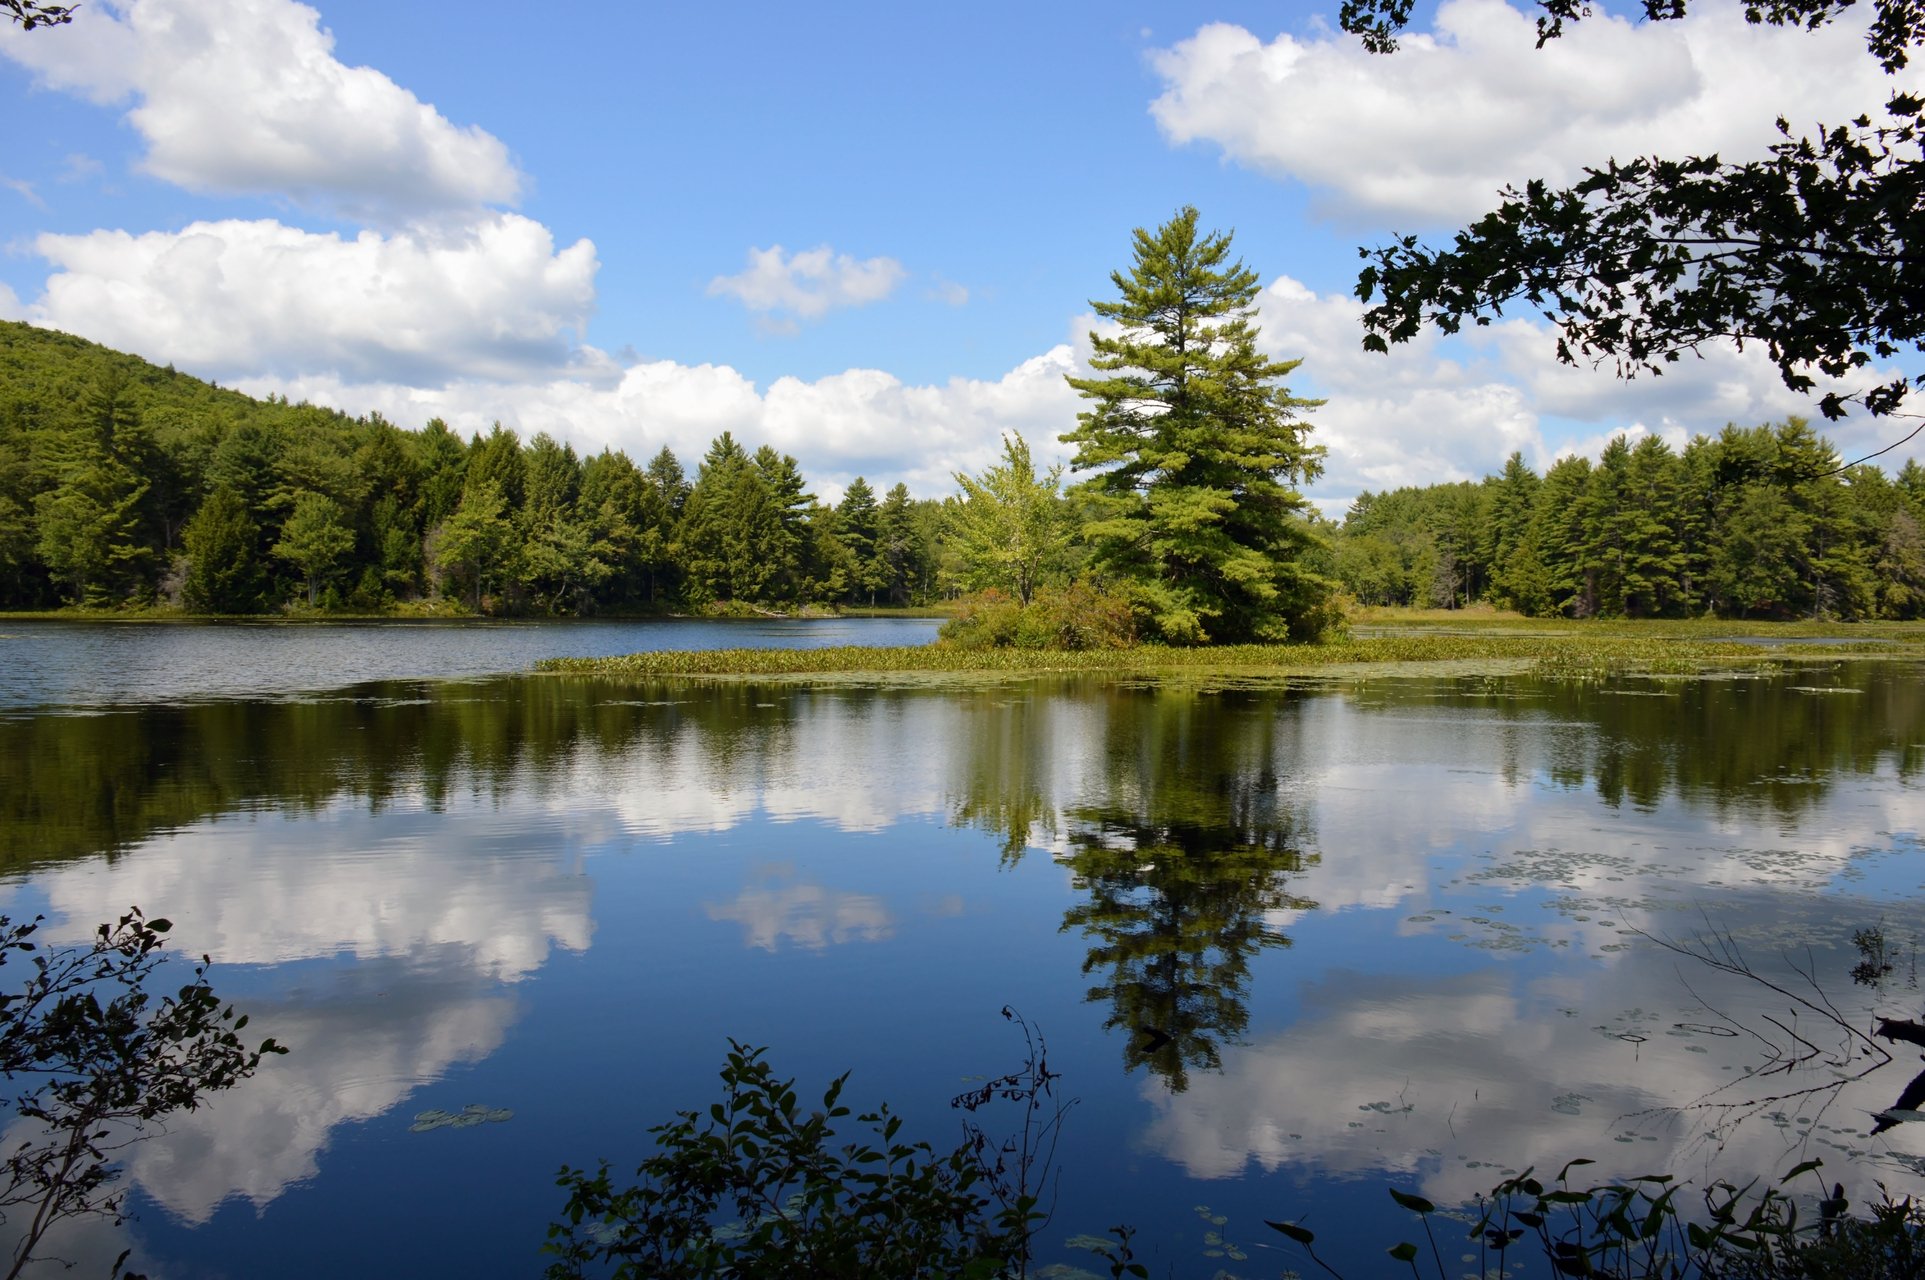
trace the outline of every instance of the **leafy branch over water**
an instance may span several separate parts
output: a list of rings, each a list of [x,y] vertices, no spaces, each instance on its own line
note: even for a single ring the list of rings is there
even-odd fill
[[[64,1220],[97,1214],[122,1222],[125,1190],[118,1186],[118,1154],[170,1114],[198,1109],[206,1094],[230,1089],[253,1075],[265,1056],[287,1051],[270,1037],[251,1050],[239,1038],[249,1019],[218,999],[206,979],[208,957],[202,956],[189,981],[171,995],[156,996],[152,988],[171,923],[131,908],[114,922],[100,924],[90,945],[43,950],[34,938],[42,919],[17,924],[0,915],[0,965],[25,959],[31,971],[21,988],[0,990],[0,1078],[6,1085],[2,1104],[26,1123],[10,1132],[0,1179],[0,1219],[19,1232],[5,1280],[19,1276],[51,1229]]]
[[[1474,1275],[1509,1277],[1533,1272],[1521,1254],[1539,1253],[1552,1274],[1632,1280],[1905,1280],[1925,1265],[1925,1208],[1909,1199],[1884,1199],[1861,1217],[1852,1217],[1840,1186],[1821,1194],[1814,1217],[1786,1187],[1823,1166],[1817,1159],[1801,1163],[1774,1184],[1715,1182],[1702,1190],[1700,1211],[1680,1207],[1684,1185],[1668,1174],[1652,1174],[1586,1187],[1572,1185],[1570,1171],[1593,1162],[1573,1159],[1548,1185],[1526,1168],[1481,1197],[1467,1237],[1476,1247]],[[1391,1199],[1421,1220],[1428,1248],[1403,1240],[1384,1251],[1414,1275],[1449,1276],[1431,1219],[1443,1216],[1430,1200],[1391,1188]],[[1267,1224],[1293,1242],[1322,1272],[1342,1280],[1344,1274],[1315,1251],[1316,1234],[1297,1223],[1272,1221]]]
[[[956,1098],[954,1105],[971,1114],[962,1143],[946,1153],[902,1138],[903,1118],[884,1105],[854,1118],[868,1136],[849,1139],[836,1123],[852,1113],[841,1101],[848,1072],[829,1083],[815,1109],[799,1105],[793,1079],[780,1079],[760,1049],[732,1040],[722,1072],[722,1100],[650,1130],[658,1148],[638,1166],[635,1183],[619,1186],[606,1159],[594,1173],[564,1167],[557,1182],[568,1194],[561,1221],[551,1224],[544,1250],[556,1258],[546,1273],[553,1280],[606,1274],[616,1280],[746,1280],[860,1276],[883,1280],[996,1280],[1027,1275],[1034,1234],[1050,1219],[1043,1197],[1055,1180],[1054,1151],[1072,1101],[1059,1098],[1045,1043],[1034,1027],[1006,1006],[1002,1014],[1023,1033],[1027,1052],[1022,1066]],[[1021,1120],[1013,1135],[996,1140],[974,1116],[999,1100],[1021,1107]]]

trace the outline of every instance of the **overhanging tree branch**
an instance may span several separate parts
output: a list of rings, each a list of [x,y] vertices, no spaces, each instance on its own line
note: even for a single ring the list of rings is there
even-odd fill
[[[1818,377],[1844,378],[1908,351],[1925,352],[1925,284],[1916,243],[1925,225],[1925,100],[1896,92],[1881,112],[1799,137],[1784,119],[1765,159],[1730,163],[1717,156],[1610,160],[1567,189],[1537,181],[1503,191],[1499,207],[1458,233],[1447,251],[1423,247],[1413,235],[1359,254],[1366,260],[1355,292],[1366,304],[1364,346],[1381,352],[1430,326],[1451,334],[1467,323],[1486,325],[1508,305],[1528,303],[1557,329],[1556,354],[1565,363],[1613,364],[1620,377],[1655,374],[1711,339],[1762,344],[1788,389],[1815,391]],[[1888,72],[1905,67],[1907,50],[1925,34],[1925,5],[1916,0],[1879,0],[1866,43]],[[1348,0],[1342,22],[1372,50],[1389,51],[1410,16],[1411,0]],[[1853,402],[1875,415],[1892,414],[1925,384],[1924,375],[1821,396],[1818,408],[1829,419],[1841,418]],[[1749,21],[1813,29],[1839,18],[1851,0],[1777,0],[1747,7]],[[1539,45],[1591,12],[1570,0],[1539,0]],[[1686,0],[1645,0],[1645,16],[1654,21],[1683,17]]]
[[[0,0],[0,12],[27,31],[40,26],[62,25],[72,21],[73,13],[79,6],[40,3],[36,0]]]

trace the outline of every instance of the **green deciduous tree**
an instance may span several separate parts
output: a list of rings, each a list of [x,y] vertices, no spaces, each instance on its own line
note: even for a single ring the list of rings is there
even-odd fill
[[[962,583],[972,590],[995,588],[1011,594],[1022,605],[1029,604],[1036,590],[1063,569],[1072,530],[1066,507],[1058,488],[1062,471],[1059,465],[1038,476],[1027,441],[1017,432],[1004,438],[1003,459],[975,478],[960,472],[953,477],[963,493],[963,500],[952,509],[950,531],[953,547],[960,558]]]
[[[486,588],[500,584],[512,558],[514,529],[506,514],[506,504],[499,490],[492,483],[482,482],[473,485],[464,495],[459,508],[429,539],[438,567],[448,581],[464,580],[472,590],[475,611],[482,611]]]
[[[308,603],[311,608],[318,603],[321,584],[332,576],[354,546],[355,538],[341,506],[332,499],[315,492],[303,492],[295,499],[292,512],[282,527],[281,536],[273,548],[273,554],[290,562],[306,577]]]
[[[1098,568],[1128,584],[1159,634],[1175,643],[1252,641],[1309,635],[1323,629],[1330,583],[1307,569],[1302,559],[1318,539],[1303,517],[1307,504],[1293,486],[1320,474],[1321,449],[1307,443],[1309,426],[1295,416],[1315,403],[1293,397],[1280,381],[1301,362],[1274,360],[1258,351],[1253,320],[1259,278],[1231,255],[1229,234],[1198,234],[1196,209],[1187,207],[1155,231],[1135,230],[1133,266],[1111,275],[1120,297],[1092,302],[1098,315],[1121,325],[1116,337],[1092,333],[1094,377],[1068,380],[1093,406],[1078,415],[1078,427],[1062,438],[1078,447],[1072,467],[1095,472],[1085,485],[1097,500],[1094,520],[1085,529]]]
[[[208,1094],[238,1085],[254,1073],[265,1055],[286,1052],[271,1038],[250,1050],[238,1037],[249,1020],[218,1000],[206,980],[204,957],[187,984],[162,997],[151,991],[169,921],[145,919],[137,908],[98,929],[89,945],[43,949],[35,937],[39,920],[18,924],[0,915],[0,968],[11,962],[30,969],[21,985],[0,987],[0,1105],[29,1123],[9,1134],[9,1147],[0,1159],[0,1215],[16,1238],[6,1280],[20,1275],[51,1226],[84,1215],[120,1216],[117,1152],[179,1112],[196,1110]]]

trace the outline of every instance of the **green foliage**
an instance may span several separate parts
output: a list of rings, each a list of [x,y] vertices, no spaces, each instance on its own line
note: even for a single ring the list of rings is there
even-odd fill
[[[1481,326],[1516,302],[1536,309],[1558,327],[1557,354],[1566,363],[1613,361],[1620,375],[1656,374],[1706,342],[1736,337],[1765,347],[1790,390],[1814,391],[1816,375],[1843,378],[1910,349],[1925,350],[1925,320],[1910,273],[1919,189],[1925,177],[1918,144],[1925,131],[1925,99],[1895,91],[1883,108],[1800,137],[1780,118],[1780,139],[1761,160],[1738,163],[1707,157],[1610,159],[1565,190],[1538,180],[1506,191],[1500,207],[1457,234],[1451,250],[1421,248],[1414,236],[1366,253],[1356,292],[1367,303],[1365,347],[1382,351],[1430,326],[1454,333],[1468,320]],[[1889,73],[1901,69],[1925,31],[1919,7],[1908,0],[1878,0],[1867,44]],[[1411,0],[1345,0],[1340,21],[1374,51],[1389,51],[1411,15]],[[1827,419],[1839,419],[1854,400],[1875,414],[1896,412],[1925,377],[1900,376],[1879,387],[1825,393],[1819,404]],[[1750,21],[1817,28],[1852,8],[1852,0],[1775,0],[1746,8]],[[1592,13],[1576,0],[1540,0],[1539,44]],[[1686,0],[1644,0],[1645,15],[1655,20],[1683,18]]]
[[[847,549],[849,558],[847,591],[849,600],[874,605],[881,582],[877,561],[878,508],[872,487],[859,474],[850,483],[836,509],[838,535]]]
[[[256,557],[260,533],[239,494],[224,485],[210,494],[182,533],[188,565],[182,588],[183,605],[196,613],[241,614],[256,612],[263,604],[264,576]]]
[[[1796,418],[1782,423],[1694,438],[1680,454],[1656,437],[1610,440],[1595,467],[1586,458],[1560,458],[1541,480],[1514,454],[1501,474],[1481,481],[1359,495],[1336,538],[1335,571],[1346,589],[1364,603],[1450,607],[1482,600],[1535,616],[1682,618],[1706,613],[1759,618],[1913,618],[1925,616],[1925,543],[1918,535],[1925,507],[1912,489],[1865,465],[1838,472],[1832,447]]]
[[[434,542],[437,565],[448,585],[458,587],[464,581],[472,591],[475,611],[482,611],[485,589],[502,581],[514,551],[513,527],[506,514],[507,501],[493,482],[478,481],[466,491],[456,512],[436,532]]]
[[[1154,232],[1135,230],[1133,268],[1111,275],[1120,299],[1091,303],[1099,317],[1121,324],[1118,337],[1092,333],[1094,377],[1068,381],[1092,405],[1063,439],[1078,446],[1072,467],[1096,472],[1086,483],[1095,516],[1085,529],[1097,568],[1124,583],[1162,639],[1183,644],[1312,638],[1324,627],[1330,584],[1303,564],[1319,540],[1304,516],[1307,504],[1291,485],[1317,477],[1322,450],[1307,443],[1308,426],[1294,415],[1316,403],[1295,398],[1279,382],[1301,362],[1272,360],[1257,351],[1254,317],[1259,278],[1231,255],[1229,234],[1197,235],[1197,210],[1187,207]]]
[[[726,433],[708,452],[697,494],[672,451],[663,447],[643,469],[615,450],[584,458],[545,431],[523,441],[500,425],[465,442],[437,418],[414,430],[274,398],[256,401],[52,331],[0,321],[0,608],[111,607],[151,600],[177,564],[182,598],[193,610],[244,611],[294,599],[376,612],[435,593],[479,611],[573,614],[711,607],[719,601],[748,612],[834,601],[904,605],[928,601],[938,592],[940,503],[915,500],[900,483],[852,517],[858,548],[845,544],[837,511],[814,501],[796,459],[763,445],[751,454]],[[191,526],[199,553],[182,551]]]
[[[296,496],[292,513],[283,525],[280,540],[273,546],[273,554],[294,564],[306,577],[309,608],[317,605],[320,585],[331,577],[354,545],[354,535],[347,525],[344,511],[335,501],[319,493],[305,491]]]
[[[1018,432],[1004,438],[1003,460],[975,478],[959,472],[954,477],[964,496],[951,510],[950,527],[954,548],[963,563],[959,578],[968,589],[980,591],[994,589],[1013,596],[1018,604],[1026,606],[1041,586],[1056,579],[1065,568],[1072,529],[1068,511],[1058,491],[1062,467],[1055,467],[1038,477],[1027,441]]]
[[[1148,521],[1175,508],[1107,492],[1101,475],[1057,498],[1018,438],[1006,441],[1001,460],[943,504],[854,483],[838,509],[813,500],[795,459],[764,446],[751,453],[725,433],[710,449],[694,486],[667,448],[642,468],[613,450],[585,459],[542,432],[525,443],[503,428],[465,443],[437,420],[416,431],[273,399],[257,402],[61,334],[0,322],[0,608],[113,607],[150,601],[174,572],[187,608],[237,613],[297,600],[375,611],[437,593],[478,611],[572,614],[727,606],[749,614],[825,602],[902,605],[993,585],[1013,597],[1077,581],[1066,601],[1127,599],[1139,632],[1156,636],[1160,591],[1076,539],[1126,506]],[[1487,602],[1539,616],[1903,619],[1925,616],[1925,470],[1913,463],[1892,478],[1867,465],[1838,472],[1832,447],[1797,419],[1693,439],[1681,453],[1652,438],[1611,444],[1600,462],[1562,458],[1540,479],[1517,455],[1487,480],[1360,495],[1339,529],[1298,508],[1282,526],[1296,549],[1274,559],[1277,604],[1334,576],[1361,603],[1448,607]],[[997,623],[994,644],[1113,644],[1129,627],[1079,624],[1071,608],[1066,631],[1052,638],[1051,609],[1023,628]],[[1335,595],[1291,612],[1296,636],[1338,624]]]
[[[793,574],[793,554],[785,544],[787,533],[778,499],[763,468],[758,467],[726,430],[710,447],[685,505],[681,536],[690,599],[697,603],[759,600],[786,570]]]
[[[1275,922],[1280,913],[1312,911],[1317,904],[1292,891],[1292,880],[1318,860],[1304,849],[1305,817],[1272,786],[1278,743],[1267,724],[1247,736],[1204,732],[1194,697],[1177,693],[1131,700],[1111,709],[1102,758],[1110,771],[1105,802],[1071,809],[1061,863],[1083,897],[1065,909],[1060,931],[1080,935],[1086,944],[1087,1001],[1107,1006],[1106,1027],[1121,1034],[1125,1069],[1147,1068],[1172,1094],[1186,1090],[1193,1070],[1213,1071],[1221,1067],[1221,1046],[1241,1042],[1248,1027],[1252,964],[1262,951],[1292,944]]]
[[[142,536],[150,481],[144,478],[151,451],[123,379],[112,370],[97,374],[86,386],[67,423],[44,434],[40,462],[53,483],[34,498],[38,553],[54,576],[69,585],[68,600],[80,604],[97,604],[142,588],[144,571],[153,563],[152,548]]]
[[[637,1168],[637,1182],[620,1186],[606,1160],[592,1173],[565,1167],[557,1182],[568,1194],[563,1220],[550,1225],[546,1252],[556,1256],[547,1273],[555,1280],[603,1274],[621,1280],[877,1277],[881,1280],[960,1277],[986,1280],[1019,1273],[1028,1256],[1030,1233],[1040,1216],[1031,1180],[1041,1171],[1030,1140],[1053,1142],[1053,1132],[1026,1122],[1020,1139],[1007,1148],[976,1131],[947,1154],[902,1137],[903,1120],[885,1105],[854,1118],[865,1136],[849,1137],[838,1123],[852,1114],[841,1098],[848,1075],[830,1082],[817,1107],[799,1104],[793,1080],[779,1079],[760,1050],[732,1041],[721,1074],[723,1096],[704,1111],[682,1111],[674,1121],[650,1129],[657,1149]],[[974,1108],[1001,1097],[1043,1105],[1054,1077],[1037,1079],[1032,1067],[987,1086],[980,1100],[967,1095],[956,1104]],[[1044,1116],[1044,1124],[1060,1122],[1061,1110]]]
[[[1043,590],[1026,604],[992,590],[962,602],[957,615],[943,625],[938,637],[943,644],[967,651],[1003,648],[1063,651],[1128,648],[1136,643],[1137,621],[1129,600],[1078,582],[1060,590]]]
[[[899,483],[889,490],[877,512],[876,539],[873,557],[873,576],[887,604],[908,604],[921,577],[925,553],[915,520],[913,506],[906,486]]]
[[[92,1214],[120,1218],[117,1152],[175,1114],[202,1106],[204,1095],[233,1087],[253,1075],[265,1055],[286,1052],[271,1037],[250,1050],[238,1036],[249,1020],[215,997],[206,979],[206,957],[174,994],[156,997],[152,985],[170,921],[146,918],[134,907],[112,923],[99,926],[90,945],[42,950],[34,938],[40,918],[19,925],[0,915],[0,966],[24,961],[30,970],[23,985],[0,989],[0,1079],[6,1085],[0,1104],[30,1124],[12,1131],[0,1170],[0,1215],[20,1214],[8,1280],[20,1274],[50,1227],[63,1220]]]

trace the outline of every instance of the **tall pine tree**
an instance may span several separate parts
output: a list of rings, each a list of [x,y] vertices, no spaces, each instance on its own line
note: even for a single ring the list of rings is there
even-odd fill
[[[1322,449],[1307,443],[1309,426],[1294,415],[1316,403],[1292,397],[1280,381],[1301,362],[1272,360],[1257,350],[1254,318],[1258,276],[1230,255],[1229,234],[1197,234],[1197,210],[1186,207],[1158,230],[1136,230],[1131,271],[1111,274],[1120,298],[1092,303],[1097,314],[1122,326],[1117,337],[1092,334],[1094,377],[1068,380],[1092,405],[1063,439],[1077,446],[1072,468],[1096,472],[1085,484],[1097,501],[1097,517],[1086,529],[1098,567],[1124,582],[1161,636],[1177,643],[1232,642],[1310,636],[1323,628],[1331,584],[1304,566],[1305,554],[1319,543],[1294,485],[1319,475]]]

